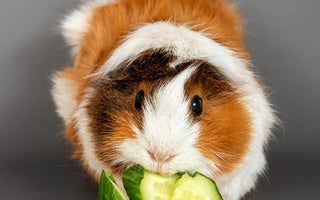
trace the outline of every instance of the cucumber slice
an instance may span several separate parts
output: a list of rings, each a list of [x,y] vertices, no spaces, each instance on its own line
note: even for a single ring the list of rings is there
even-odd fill
[[[193,177],[189,176],[188,174],[184,174],[181,178],[177,180],[173,194],[171,200],[223,200],[221,194],[220,194],[214,181],[210,179],[198,172],[196,172]]]
[[[123,172],[123,176],[122,177],[124,186],[128,195],[131,200],[170,200],[173,193],[176,180],[181,176],[178,174],[171,176],[165,177],[158,174],[153,173],[149,172],[139,165],[136,165]]]
[[[193,176],[189,176],[187,173],[183,174],[177,174],[165,177],[159,174],[149,172],[139,165],[136,165],[123,172],[123,183],[130,200],[223,200],[214,181],[208,178],[197,171]],[[99,194],[99,200],[129,200],[129,198],[120,190],[111,174],[103,171],[101,175]]]
[[[103,171],[102,171],[100,180],[99,191],[99,200],[129,200],[129,199],[121,190],[117,185],[114,178],[113,177],[110,173],[106,173]]]

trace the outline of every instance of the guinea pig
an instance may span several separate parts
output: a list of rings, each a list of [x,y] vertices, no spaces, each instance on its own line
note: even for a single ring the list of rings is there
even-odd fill
[[[275,121],[275,115],[263,87],[252,70],[250,56],[243,42],[244,31],[241,25],[241,17],[230,2],[220,0],[91,0],[67,16],[61,25],[63,35],[71,48],[74,64],[54,74],[52,91],[58,114],[64,119],[66,136],[74,146],[74,158],[80,159],[88,172],[98,181],[102,170],[111,172],[116,178],[118,184],[122,184],[121,175],[124,170],[135,164],[139,164],[148,170],[165,175],[169,175],[179,172],[193,173],[198,171],[215,180],[225,200],[238,200],[254,187],[258,177],[263,171],[266,164],[264,150]]]

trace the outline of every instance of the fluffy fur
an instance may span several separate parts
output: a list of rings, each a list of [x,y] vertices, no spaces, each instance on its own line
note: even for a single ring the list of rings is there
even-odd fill
[[[80,6],[80,8],[76,9],[71,13],[65,17],[60,26],[60,28],[65,39],[65,40],[69,46],[71,46],[72,50],[71,51],[72,55],[77,55],[79,52],[79,47],[82,41],[84,35],[86,34],[90,27],[90,21],[89,21],[92,16],[92,10],[96,7],[107,4],[117,2],[114,0],[92,0]]]
[[[63,77],[58,74],[55,74],[52,78],[52,79],[54,86],[51,92],[52,92],[55,103],[56,101],[57,112],[61,118],[63,118],[65,124],[69,124],[71,121],[73,112],[74,112],[77,105],[75,98],[76,96],[77,86],[73,81],[73,80],[66,78],[68,77]]]
[[[238,200],[254,186],[258,176],[263,170],[265,163],[263,150],[275,119],[263,89],[250,69],[249,57],[242,40],[243,34],[240,24],[240,17],[231,5],[221,0],[172,0],[120,0],[118,1],[91,1],[69,15],[62,24],[63,33],[75,56],[75,66],[66,68],[53,77],[54,87],[52,91],[59,115],[65,120],[67,136],[75,146],[75,157],[82,160],[84,165],[97,180],[102,169],[113,172],[117,180],[121,185],[121,171],[134,163],[141,164],[150,170],[170,174],[180,171],[193,172],[197,170],[216,180],[225,200]],[[206,107],[203,116],[193,119],[187,109],[194,94],[202,94]],[[133,106],[135,94],[142,88],[148,93],[142,112],[138,112]],[[165,163],[155,162],[155,157],[167,160]],[[196,69],[204,69],[203,62],[209,71],[201,72]],[[143,65],[148,71],[138,68]],[[161,49],[164,53],[153,53]],[[140,58],[144,53],[148,56]]]

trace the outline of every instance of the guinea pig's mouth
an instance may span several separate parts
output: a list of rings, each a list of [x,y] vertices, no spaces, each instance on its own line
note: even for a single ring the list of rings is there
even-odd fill
[[[125,171],[131,167],[136,165],[140,165],[141,166],[146,170],[153,173],[157,173],[163,176],[169,176],[173,175],[177,173],[187,173],[192,174],[191,172],[187,171],[179,171],[171,169],[170,166],[165,163],[157,163],[155,162],[149,166],[145,166],[140,164],[134,163],[122,164],[121,169],[120,171],[119,169],[120,174],[122,175],[124,171]],[[174,158],[169,158],[169,160],[172,159]]]

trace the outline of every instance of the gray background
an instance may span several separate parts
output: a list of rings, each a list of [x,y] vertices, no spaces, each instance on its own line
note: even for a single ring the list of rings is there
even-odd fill
[[[52,72],[71,62],[68,55],[68,50],[59,35],[56,27],[62,16],[78,5],[79,0],[0,0],[0,144],[0,199],[97,199],[97,186],[76,161],[70,159],[71,151],[62,135],[62,123],[55,114],[53,104],[49,94],[50,86],[49,76]],[[275,136],[268,151],[268,170],[265,176],[260,179],[257,189],[245,198],[252,200],[320,199],[320,149],[319,145],[320,135],[320,57],[319,53],[320,45],[319,37],[320,27],[320,0],[243,0],[239,2],[240,11],[244,14],[248,31],[246,42],[252,54],[256,70],[270,88],[271,97],[284,126],[275,130]]]

